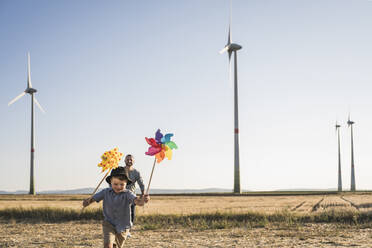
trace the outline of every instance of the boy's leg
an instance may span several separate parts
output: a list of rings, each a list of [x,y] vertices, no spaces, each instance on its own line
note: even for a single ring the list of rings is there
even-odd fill
[[[117,248],[121,248],[124,247],[124,244],[127,238],[128,232],[129,234],[129,229],[126,229],[126,230],[120,233],[115,235],[115,241],[117,245]]]
[[[115,240],[115,229],[111,224],[106,221],[103,221],[102,225],[103,229],[104,243],[104,248],[112,248]]]

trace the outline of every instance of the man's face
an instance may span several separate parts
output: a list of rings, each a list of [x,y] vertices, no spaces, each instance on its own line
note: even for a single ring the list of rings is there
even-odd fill
[[[125,164],[128,166],[132,166],[134,164],[134,160],[132,156],[128,155],[129,156],[126,156],[125,160]]]
[[[127,181],[125,180],[121,180],[117,178],[113,177],[112,179],[111,177],[111,186],[115,193],[119,193],[124,191],[126,187]]]

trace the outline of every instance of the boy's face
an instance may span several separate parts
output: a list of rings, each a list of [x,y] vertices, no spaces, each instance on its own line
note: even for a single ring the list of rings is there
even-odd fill
[[[125,159],[125,164],[128,166],[132,166],[134,163],[134,159],[131,155],[127,155]]]
[[[120,180],[119,178],[113,177],[111,179],[111,186],[115,193],[119,193],[124,191],[126,187],[127,181],[125,180]]]

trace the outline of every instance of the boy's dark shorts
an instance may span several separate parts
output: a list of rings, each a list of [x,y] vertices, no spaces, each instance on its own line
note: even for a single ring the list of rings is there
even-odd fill
[[[117,248],[122,248],[124,245],[126,239],[129,232],[129,228],[124,231],[120,233],[117,233],[113,225],[108,222],[104,220],[102,224],[103,230],[104,240],[104,244],[105,248],[108,244],[113,243],[111,244],[116,243],[117,247],[116,245]]]

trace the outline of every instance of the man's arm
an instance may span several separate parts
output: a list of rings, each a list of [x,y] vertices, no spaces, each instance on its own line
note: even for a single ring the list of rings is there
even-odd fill
[[[142,177],[141,176],[139,172],[138,173],[138,177],[137,182],[140,188],[142,196],[143,195],[144,195],[145,188]]]

